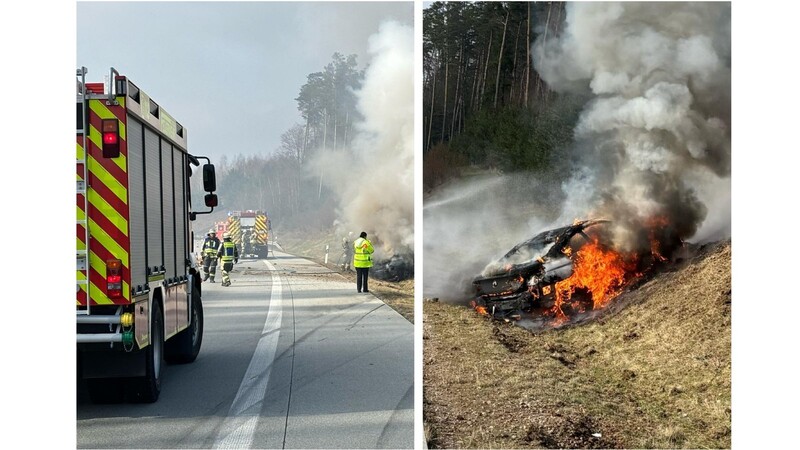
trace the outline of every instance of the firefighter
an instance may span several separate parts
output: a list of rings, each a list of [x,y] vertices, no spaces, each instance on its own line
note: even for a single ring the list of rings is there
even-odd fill
[[[210,279],[210,283],[215,283],[214,279],[215,277],[217,262],[217,250],[220,245],[220,240],[216,237],[216,233],[212,228],[208,233],[202,247],[203,268],[204,274],[203,282]]]
[[[243,255],[247,255],[251,253],[252,253],[252,248],[250,245],[250,230],[244,230],[242,237],[241,243],[243,247]]]
[[[231,239],[230,235],[226,232],[223,236],[223,241],[218,248],[217,257],[222,260],[222,286],[229,286],[231,285],[229,274],[232,270],[234,264],[238,262],[238,249],[235,243]]]
[[[257,249],[256,248],[258,244],[258,234],[256,231],[252,231],[250,235],[249,245],[251,250],[251,253],[257,253]]]
[[[352,232],[350,232],[347,237],[343,237],[342,241],[343,257],[343,262],[342,267],[343,271],[349,271],[350,269],[351,261],[353,257],[353,248],[351,245],[350,239],[352,238]]]
[[[367,238],[367,233],[362,231],[359,238],[354,241],[354,258],[353,265],[356,269],[357,275],[357,292],[362,292],[362,287],[364,292],[368,293],[368,276],[369,268],[373,266],[372,257],[374,249],[371,243]]]

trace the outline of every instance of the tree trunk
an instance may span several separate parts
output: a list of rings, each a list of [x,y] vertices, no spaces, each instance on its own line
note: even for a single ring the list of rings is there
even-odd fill
[[[431,93],[430,106],[429,123],[427,140],[426,147],[427,150],[430,150],[431,141],[432,137],[432,125],[434,117],[434,104],[435,96],[436,74],[437,70],[435,64],[434,66],[432,80],[430,85]]]
[[[475,71],[473,80],[473,84],[470,97],[470,108],[471,112],[475,112],[477,109],[477,98],[480,84],[481,62],[483,60],[483,56],[482,52],[478,54],[477,65],[475,68]]]
[[[440,143],[444,143],[445,137],[446,126],[447,106],[448,82],[448,77],[449,65],[447,59],[447,53],[444,57],[445,66],[444,83],[443,102],[442,115],[443,113],[441,135],[441,139]]]
[[[493,106],[496,110],[499,92],[499,84],[503,53],[507,27],[510,11],[510,7],[507,11],[506,17],[504,21],[504,25],[500,49],[498,59],[497,75],[496,76],[495,92]]]
[[[334,141],[333,142],[333,150],[335,151],[337,147],[337,139],[338,119],[338,114],[335,110],[334,112],[333,137]]]
[[[324,123],[323,126],[323,149],[327,149],[327,127],[328,119],[327,108],[325,108],[323,114],[323,119]]]
[[[514,97],[515,87],[517,79],[517,62],[518,50],[519,36],[521,29],[522,22],[521,20],[518,26],[518,30],[515,37],[515,43],[513,49],[512,77],[510,93],[509,97],[512,103],[514,103]]]
[[[460,103],[459,100],[460,87],[462,74],[463,60],[463,43],[459,49],[457,78],[456,83],[454,94],[453,116],[452,116],[450,128],[450,138],[454,135],[455,130],[454,130],[457,117],[458,108]]]
[[[550,27],[550,21],[552,9],[552,2],[548,2],[548,13],[546,21],[542,44],[542,47],[545,48],[546,44],[547,35]],[[543,88],[541,77],[537,77],[536,90],[539,95],[540,93],[540,98],[544,99],[544,86]]]
[[[531,5],[530,1],[527,5],[528,9],[527,21],[526,56],[525,84],[524,99],[524,104],[527,109],[528,106],[529,87],[530,81],[531,59],[530,47],[531,45],[530,33],[531,27]]]
[[[343,147],[347,148],[348,144],[347,139],[348,135],[349,121],[349,108],[346,112],[345,122],[344,126]]]
[[[480,91],[480,95],[478,105],[479,111],[482,107],[483,99],[484,98],[486,81],[488,73],[488,68],[492,42],[493,33],[490,29],[490,37],[486,54],[486,61],[484,67],[484,72],[482,78],[482,86]]]
[[[309,131],[309,119],[307,118],[305,130],[304,134],[304,138],[302,150],[302,154],[298,158],[301,165],[303,164],[305,156],[307,155],[307,150]]]

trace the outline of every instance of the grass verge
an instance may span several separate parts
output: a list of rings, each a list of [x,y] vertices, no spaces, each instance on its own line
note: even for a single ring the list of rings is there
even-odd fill
[[[345,271],[337,264],[342,262],[340,257],[342,253],[341,242],[342,236],[338,236],[332,231],[307,233],[295,232],[281,232],[275,234],[278,244],[289,253],[307,258],[332,270],[339,271],[342,276],[355,285],[355,274],[353,270]],[[414,323],[414,280],[412,279],[395,282],[385,281],[370,277],[369,282],[370,292],[400,314],[410,322]]]
[[[655,277],[615,300],[627,305],[584,325],[535,333],[511,324],[494,322],[461,305],[426,299],[423,307],[424,391],[423,413],[430,448],[731,448],[731,247],[729,241],[700,249],[694,258]]]

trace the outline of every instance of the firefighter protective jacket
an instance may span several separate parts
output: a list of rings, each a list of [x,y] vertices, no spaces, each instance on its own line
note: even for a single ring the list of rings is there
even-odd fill
[[[220,245],[219,239],[215,237],[216,238],[207,237],[203,244],[202,252],[204,256],[214,256],[218,249]]]
[[[354,243],[354,259],[353,266],[357,268],[368,268],[373,266],[371,255],[375,251],[370,241],[365,238],[359,238]]]
[[[224,240],[217,256],[221,258],[223,263],[228,263],[238,259],[238,249],[236,246],[236,244],[229,240]]]

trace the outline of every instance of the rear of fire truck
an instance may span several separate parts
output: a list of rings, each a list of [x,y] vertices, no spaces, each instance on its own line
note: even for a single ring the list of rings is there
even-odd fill
[[[270,222],[267,216],[263,211],[257,210],[246,210],[244,211],[233,211],[229,212],[228,223],[228,232],[232,240],[238,247],[243,257],[268,258],[268,243],[270,227]]]
[[[156,402],[160,393],[163,362],[190,363],[197,358],[202,343],[203,315],[199,275],[195,266],[191,221],[199,214],[210,214],[216,204],[214,167],[207,158],[193,156],[187,152],[187,130],[133,83],[111,67],[107,83],[86,83],[86,67],[77,70],[77,218],[76,279],[78,376],[86,380],[89,395],[94,402]],[[211,211],[191,212],[190,176],[200,165],[199,159],[207,160],[202,168],[205,203]]]
[[[255,258],[268,258],[268,242],[270,227],[270,222],[268,216],[262,211],[249,211],[252,215],[252,226],[250,230],[251,242],[251,250]]]

